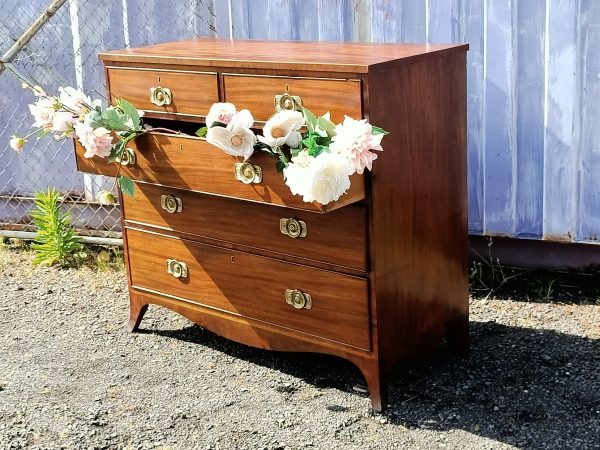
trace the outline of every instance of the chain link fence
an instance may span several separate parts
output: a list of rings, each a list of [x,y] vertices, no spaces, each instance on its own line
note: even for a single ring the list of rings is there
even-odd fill
[[[53,141],[48,138],[29,141],[20,154],[10,148],[9,141],[12,134],[24,136],[29,132],[32,117],[27,106],[36,99],[29,90],[22,89],[20,77],[40,85],[49,93],[56,93],[59,86],[72,86],[83,90],[93,98],[106,98],[106,90],[102,66],[96,57],[99,52],[109,50],[201,36],[216,35],[214,2],[223,0],[112,0],[107,2],[95,0],[68,0],[45,24],[0,75],[0,231],[27,232],[34,231],[30,215],[34,192],[52,187],[61,191],[64,210],[70,211],[74,225],[82,235],[102,237],[120,237],[119,206],[102,206],[96,200],[97,191],[112,189],[114,180],[110,178],[79,173],[76,168],[72,141]],[[28,28],[49,6],[50,0],[0,0],[0,54],[4,54]]]

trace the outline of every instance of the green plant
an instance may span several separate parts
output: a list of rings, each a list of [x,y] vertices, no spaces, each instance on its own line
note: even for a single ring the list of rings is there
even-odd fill
[[[75,252],[81,251],[83,247],[78,238],[71,227],[71,219],[69,213],[63,214],[60,212],[59,201],[59,193],[54,189],[49,189],[45,192],[36,192],[35,197],[35,202],[36,208],[32,213],[33,220],[38,230],[32,248],[36,254],[33,263],[43,265],[50,265],[59,264],[65,266],[69,265],[73,261]]]

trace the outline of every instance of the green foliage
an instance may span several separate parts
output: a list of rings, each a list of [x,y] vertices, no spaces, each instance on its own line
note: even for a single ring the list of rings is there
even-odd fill
[[[88,114],[88,119],[93,128],[103,127],[118,132],[143,132],[143,129],[138,111],[131,103],[122,99],[118,99],[114,106],[103,109],[99,106]]]
[[[332,139],[335,134],[335,125],[329,118],[329,114],[318,117],[308,109],[304,108],[303,112],[305,117],[306,126],[308,131],[303,137],[300,147],[291,150],[293,156],[303,149],[307,149],[309,155],[316,157],[323,152],[327,151]]]
[[[202,137],[200,138],[206,137],[208,130],[209,129],[205,126],[197,130],[195,134],[197,135],[195,136]]]
[[[135,191],[135,186],[131,178],[122,175],[118,177],[118,182],[122,192],[126,195],[133,196]]]
[[[38,230],[32,248],[36,254],[33,262],[34,264],[49,265],[59,264],[63,266],[67,266],[73,261],[74,255],[83,248],[77,237],[71,227],[71,223],[70,214],[61,214],[59,204],[59,192],[53,189],[49,189],[45,192],[36,192],[35,197],[35,202],[36,208],[32,213],[33,220]]]
[[[386,135],[390,133],[389,132],[384,130],[385,129],[379,128],[381,127],[372,126],[372,134],[375,135],[382,134]]]

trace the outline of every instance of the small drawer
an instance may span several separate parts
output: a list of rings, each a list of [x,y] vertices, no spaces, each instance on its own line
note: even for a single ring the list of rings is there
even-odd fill
[[[366,350],[370,349],[368,294],[368,283],[366,279],[279,261],[273,259],[132,229],[126,229],[132,287],[181,299],[302,332],[316,337],[345,344]]]
[[[107,73],[110,94],[113,101],[118,98],[126,99],[139,109],[167,117],[174,114],[179,116],[202,117],[206,115],[212,104],[219,101],[218,90],[217,74],[213,73],[190,71],[176,71],[163,69],[123,68],[108,66]]]
[[[261,175],[249,180],[241,176],[239,169],[236,175],[236,164],[241,164],[241,159],[229,155],[208,143],[204,139],[157,133],[148,133],[139,137],[128,146],[136,153],[135,162],[127,166],[123,166],[121,172],[135,180],[234,198],[320,212],[330,211],[365,198],[364,175],[354,174],[351,178],[351,187],[339,200],[324,206],[317,203],[305,203],[301,196],[293,195],[284,181],[282,175],[275,170],[275,159],[263,152],[257,152],[248,161],[255,173]],[[77,140],[75,144],[78,170],[83,172],[114,176],[117,170],[116,165],[96,157],[87,159],[83,157],[84,150]]]
[[[363,271],[367,271],[366,211],[364,206],[349,206],[325,215],[302,211],[294,211],[278,207],[228,199],[142,183],[136,185],[135,197],[123,196],[124,218],[128,224],[138,223],[247,246]]]
[[[325,79],[303,78],[272,76],[260,76],[227,74],[223,76],[225,101],[234,103],[238,109],[250,109],[256,121],[265,121],[275,112],[276,104],[284,103],[288,108],[299,107],[300,103],[318,116],[330,111],[331,119],[336,123],[342,122],[345,115],[358,119],[362,118],[361,95],[361,81],[356,79]],[[292,99],[286,103],[286,97],[281,97],[288,92]]]

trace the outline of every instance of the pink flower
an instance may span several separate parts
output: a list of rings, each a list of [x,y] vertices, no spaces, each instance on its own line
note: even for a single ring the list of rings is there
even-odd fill
[[[56,114],[55,101],[52,97],[41,97],[33,104],[29,104],[29,109],[35,120],[32,126],[41,128],[48,131],[52,129],[54,116]]]
[[[80,116],[84,115],[88,111],[92,103],[90,98],[83,93],[71,87],[59,87],[60,96],[59,94],[60,101],[64,108]]]
[[[53,118],[52,131],[63,132],[66,136],[70,137],[74,137],[73,131],[74,127],[75,118],[72,113],[63,111],[59,111],[54,114]]]
[[[236,108],[234,104],[228,103],[214,103],[211,107],[206,117],[206,124],[207,128],[211,128],[214,122],[219,122],[228,125],[236,114]]]
[[[373,134],[372,125],[368,123],[366,119],[358,120],[345,116],[344,122],[335,127],[335,135],[332,139],[330,147],[331,152],[345,155],[353,166],[357,173],[362,174],[365,168],[372,170],[372,162],[379,156],[370,150],[383,151],[380,144],[384,134]]]
[[[110,131],[108,129],[101,127],[94,129],[88,124],[84,122],[80,122],[74,125],[75,133],[86,151],[83,157],[90,158],[96,155],[103,157],[108,157],[111,151],[113,138]]]
[[[12,149],[18,152],[22,150],[25,145],[27,141],[25,138],[14,135],[13,135],[10,140],[9,144]]]

